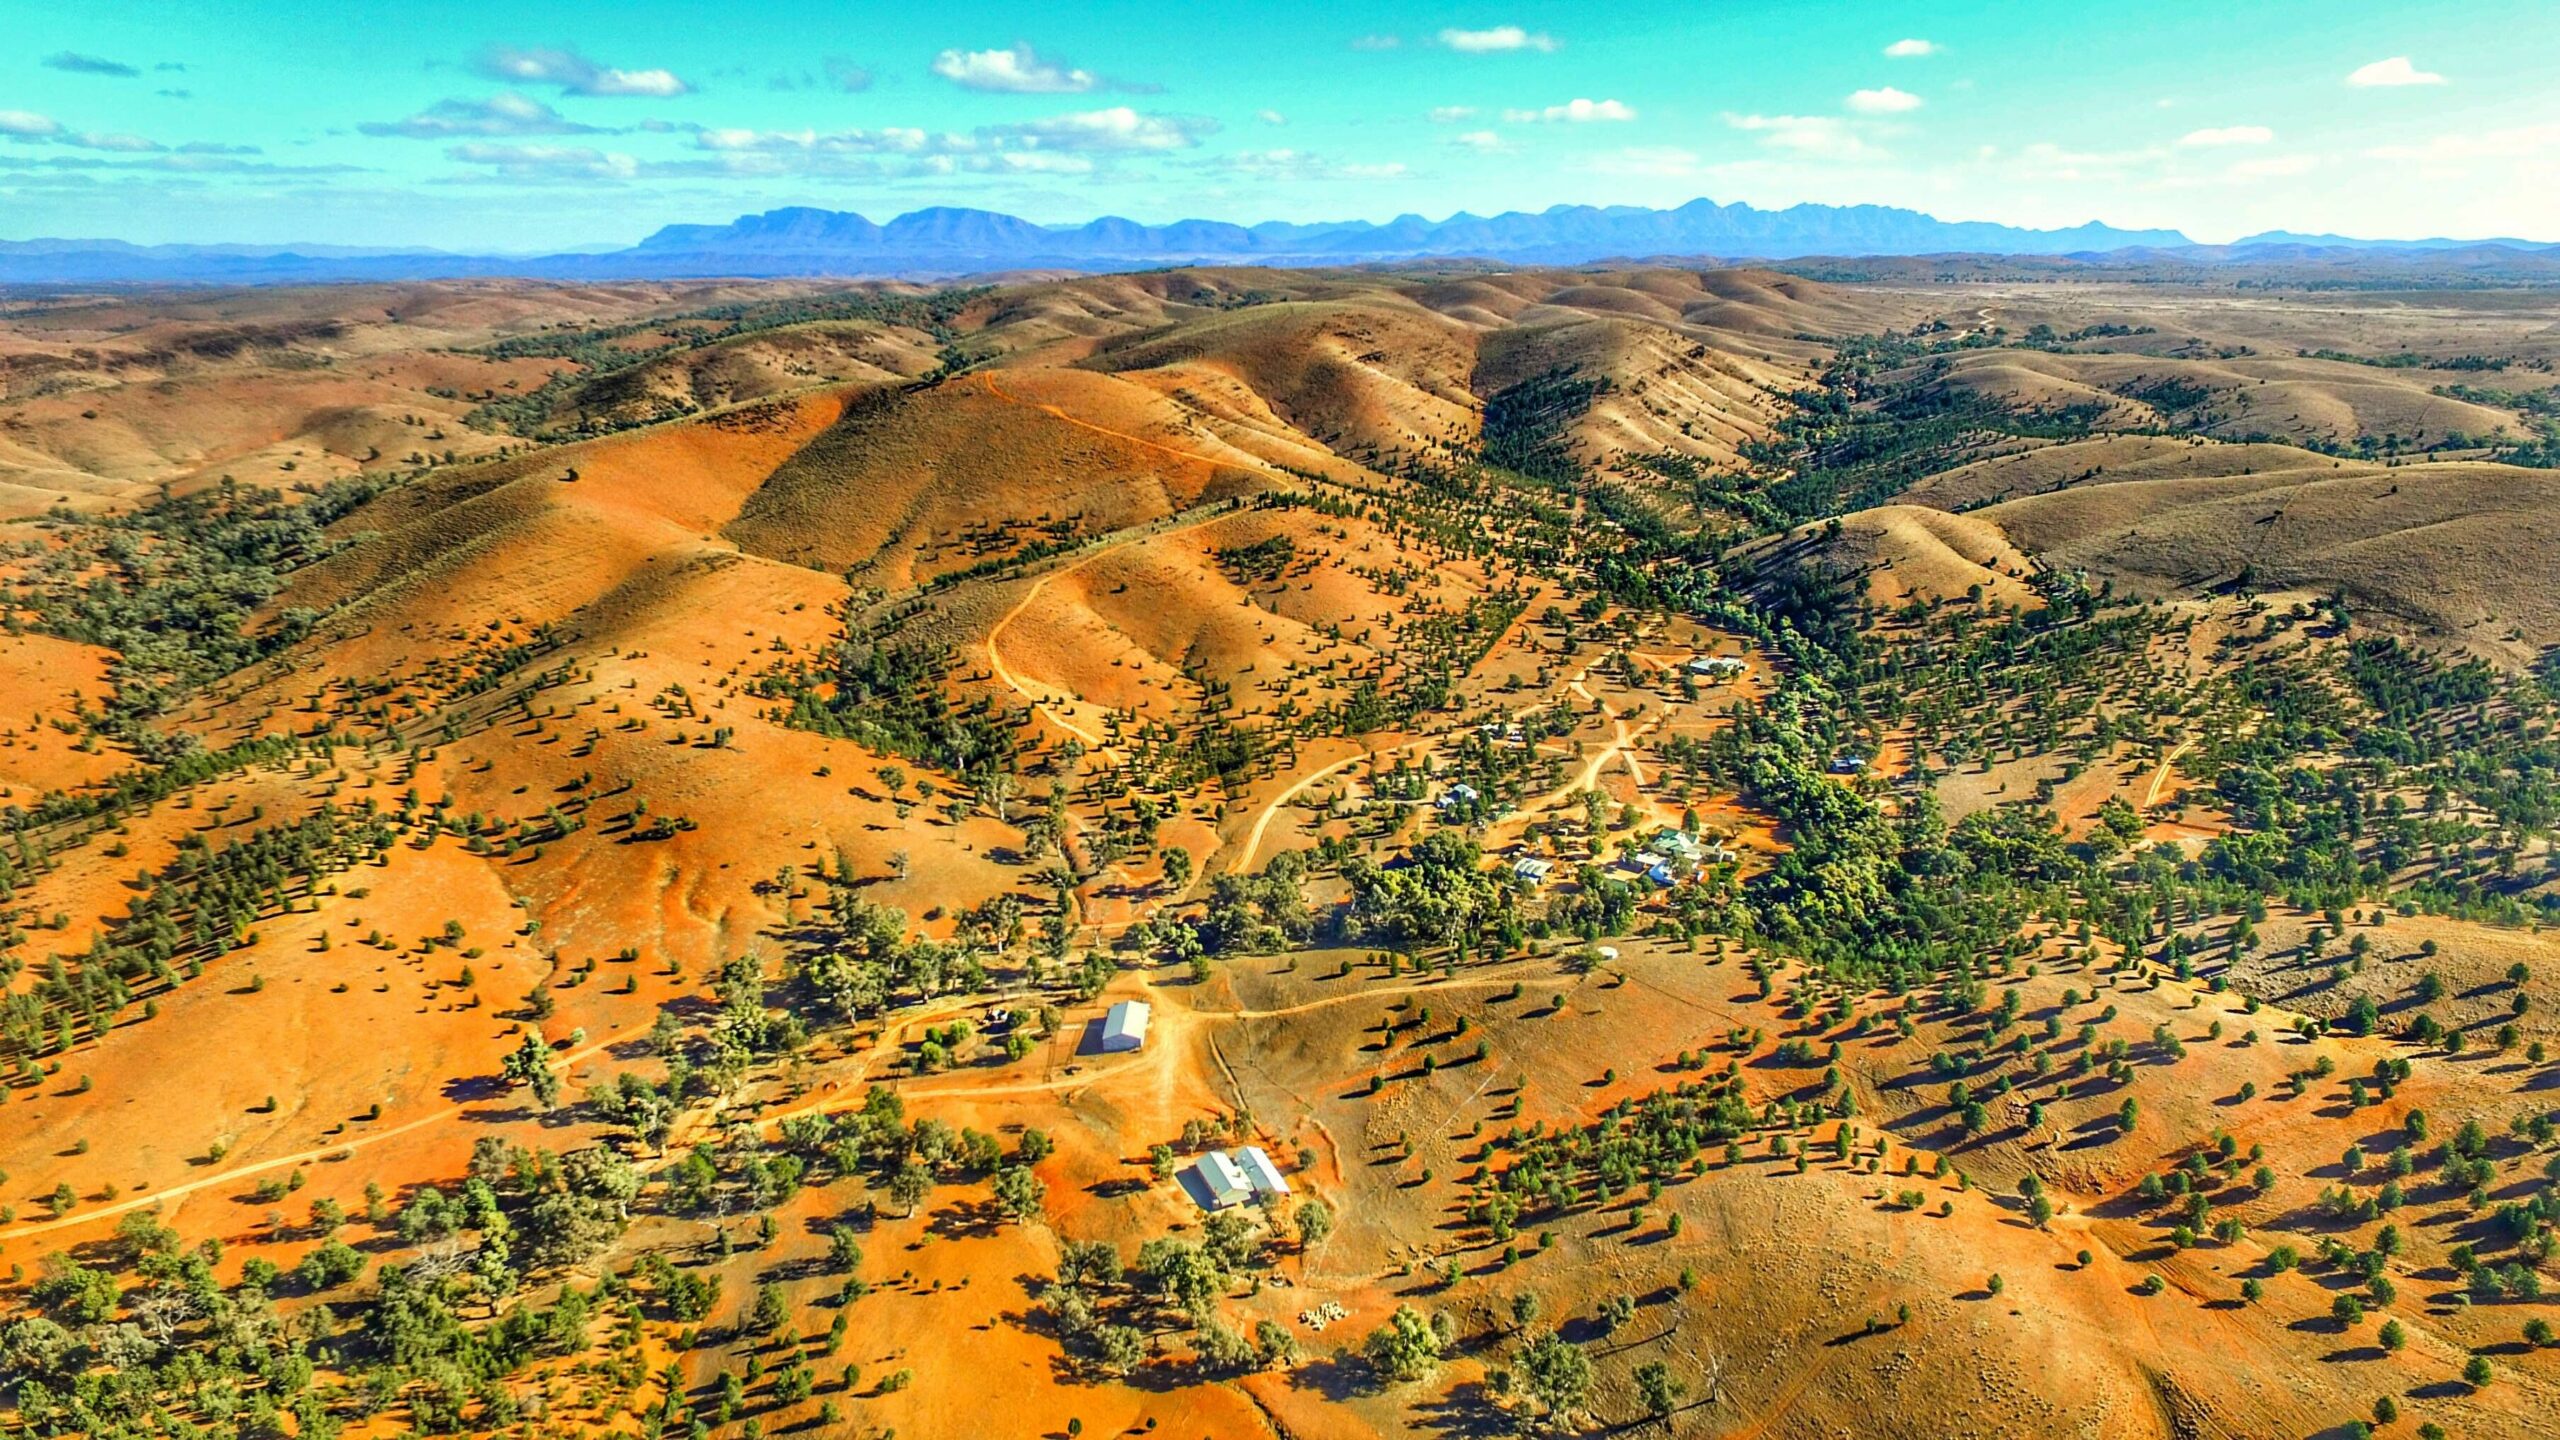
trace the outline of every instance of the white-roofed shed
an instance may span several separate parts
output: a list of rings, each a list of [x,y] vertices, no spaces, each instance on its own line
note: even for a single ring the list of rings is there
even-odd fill
[[[1250,1184],[1257,1193],[1265,1196],[1284,1195],[1291,1192],[1290,1184],[1263,1148],[1258,1146],[1246,1146],[1234,1152],[1240,1167]]]
[[[1113,1052],[1135,1051],[1143,1046],[1151,1015],[1150,1007],[1145,1001],[1125,1000],[1115,1004],[1106,1012],[1099,1043],[1101,1050]]]

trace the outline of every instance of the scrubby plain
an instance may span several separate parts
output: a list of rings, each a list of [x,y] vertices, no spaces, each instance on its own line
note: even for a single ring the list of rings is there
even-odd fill
[[[499,284],[10,297],[0,311],[0,973],[0,1399],[26,1435],[825,1434],[2534,1435],[2560,1391],[2553,1337],[2555,740],[2560,433],[2553,292],[1819,281],[1770,270],[1206,271],[957,286]],[[1252,1143],[1280,1162],[1287,1198],[1206,1214],[1183,1173],[1205,1150]],[[1122,998],[1154,1009],[1143,1050],[1099,1053],[1098,1016]]]

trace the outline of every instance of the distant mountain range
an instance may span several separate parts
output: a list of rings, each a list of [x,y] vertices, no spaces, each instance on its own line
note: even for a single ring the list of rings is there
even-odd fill
[[[620,262],[645,256],[688,270],[751,259],[769,273],[825,273],[850,264],[887,270],[1113,267],[1181,262],[1315,264],[1468,257],[1541,264],[1684,253],[1737,259],[1812,255],[1898,255],[1953,251],[2038,255],[2191,243],[2176,231],[2127,231],[2096,224],[2043,232],[1981,222],[1945,222],[1918,212],[1874,206],[1798,206],[1776,212],[1700,199],[1675,209],[1569,206],[1483,217],[1463,212],[1437,222],[1409,214],[1388,222],[1234,224],[1194,220],[1153,227],[1110,216],[1076,227],[1048,227],[985,211],[934,207],[878,225],[856,214],[806,209],[780,209],[719,226],[671,225],[611,259]]]
[[[136,282],[263,283],[499,276],[570,280],[819,276],[933,278],[1029,269],[1122,270],[1189,264],[1304,266],[1463,259],[1547,265],[1665,257],[1734,260],[1958,254],[2076,258],[2143,257],[2211,263],[2351,254],[2560,258],[2560,246],[2513,240],[2367,241],[2271,231],[2224,246],[2200,246],[2175,230],[2125,230],[2097,223],[2050,231],[1940,218],[1893,207],[1801,205],[1773,211],[1700,199],[1676,208],[1563,206],[1484,217],[1462,212],[1436,222],[1411,214],[1386,222],[1236,224],[1195,219],[1153,226],[1111,216],[1075,226],[1043,225],[992,211],[934,206],[879,224],[855,213],[800,207],[771,210],[720,225],[670,224],[630,248],[513,256],[310,245],[137,245],[105,240],[0,241],[0,283],[57,285]]]

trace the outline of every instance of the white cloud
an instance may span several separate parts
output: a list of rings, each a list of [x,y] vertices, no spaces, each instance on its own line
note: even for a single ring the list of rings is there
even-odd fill
[[[180,153],[159,152],[126,159],[105,159],[87,156],[55,156],[40,158],[0,157],[0,178],[15,186],[48,174],[65,184],[89,185],[95,175],[149,171],[187,177],[215,174],[287,176],[339,175],[359,172],[363,167],[342,164],[299,166],[245,160],[232,153],[188,153],[184,148]],[[224,147],[253,153],[248,147]]]
[[[1460,133],[1453,137],[1452,143],[1482,151],[1496,151],[1506,148],[1505,143],[1499,133],[1491,130],[1475,130]]]
[[[1872,89],[1863,89],[1853,92],[1846,100],[1848,108],[1860,114],[1894,114],[1905,113],[1921,108],[1924,102],[1920,97],[1893,87],[1888,86]]]
[[[2346,84],[2359,87],[2392,87],[2445,84],[2442,74],[2418,70],[2408,56],[2396,56],[2361,66],[2346,77]]]
[[[1684,177],[1698,175],[1704,168],[1698,155],[1681,147],[1626,147],[1593,158],[1590,163],[1595,170],[1612,175],[1647,177]]]
[[[2365,152],[2369,158],[2399,161],[2447,162],[2486,159],[2547,159],[2560,152],[2560,121],[2477,132],[2440,135],[2419,143],[2379,147]]]
[[[1400,163],[1343,163],[1314,153],[1286,148],[1228,154],[1210,163],[1217,169],[1267,182],[1296,182],[1326,180],[1387,180],[1402,177],[1408,168]]]
[[[2021,148],[2014,156],[2002,163],[1993,147],[1986,147],[1979,158],[1987,162],[1999,162],[2012,180],[2036,182],[2118,180],[2134,172],[2157,166],[2169,154],[2165,148],[2153,147],[2120,151],[2081,151],[2050,142],[2035,142]]]
[[[1552,52],[1560,48],[1560,43],[1543,32],[1530,32],[1517,25],[1502,25],[1480,30],[1447,28],[1440,31],[1437,37],[1441,45],[1461,53],[1478,54],[1526,50]]]
[[[2250,180],[2292,177],[2308,173],[2319,166],[2318,157],[2305,155],[2256,158],[2232,163],[2224,171],[2225,178],[2236,180]]]
[[[875,130],[853,129],[828,133],[807,129],[792,131],[764,131],[736,128],[703,129],[694,136],[698,148],[726,153],[783,153],[798,151],[876,155],[883,154],[906,155],[963,151],[975,148],[975,141],[965,136],[938,135],[916,128],[892,127]]]
[[[1502,118],[1513,123],[1567,123],[1630,122],[1638,117],[1633,108],[1615,99],[1594,100],[1577,98],[1563,104],[1546,106],[1542,109],[1506,109]]]
[[[144,166],[172,170],[252,169],[286,174],[286,167],[245,165],[235,158],[262,154],[258,146],[209,141],[191,141],[173,145],[131,132],[71,131],[49,115],[24,110],[0,110],[0,138],[23,143],[49,141],[61,147],[119,155],[156,157],[150,161],[112,162],[83,157],[57,157],[31,162],[12,157],[0,158],[0,164],[14,167],[35,164],[63,171]],[[295,166],[290,173],[326,173],[321,169]]]
[[[1889,45],[1881,52],[1886,56],[1896,58],[1917,58],[1930,56],[1939,52],[1940,47],[1930,40],[1917,38],[1904,38]]]
[[[1726,123],[1734,128],[1760,135],[1764,144],[1816,157],[1838,159],[1865,158],[1882,153],[1866,143],[1848,121],[1829,116],[1726,114]]]
[[[487,166],[507,178],[530,180],[563,179],[616,180],[636,175],[640,166],[628,155],[604,152],[592,148],[537,145],[514,146],[481,142],[467,142],[448,147],[446,157],[462,163]]]
[[[1121,106],[1018,123],[985,127],[978,133],[1002,141],[1013,141],[1027,148],[1050,148],[1073,151],[1110,152],[1166,151],[1197,146],[1201,137],[1219,129],[1216,121],[1203,117],[1143,113]]]
[[[1008,49],[973,51],[945,49],[932,61],[931,72],[967,89],[1004,93],[1041,94],[1086,93],[1102,87],[1100,76],[1038,53],[1028,42],[1021,42]]]
[[[85,132],[61,137],[61,143],[86,149],[124,153],[147,153],[160,151],[167,148],[143,136],[127,133],[108,133]]]
[[[962,173],[1037,174],[1091,174],[1096,168],[1090,157],[1046,151],[1005,151],[960,155],[934,155],[915,158],[904,163],[899,172],[912,177],[938,177]]]
[[[969,158],[962,162],[966,168],[1014,173],[1089,174],[1095,169],[1094,162],[1087,156],[1047,151],[1006,151],[987,156]]]
[[[785,175],[849,178],[892,176],[927,178],[971,174],[1090,174],[1117,155],[1168,152],[1192,148],[1220,126],[1208,117],[1150,114],[1116,107],[979,128],[966,134],[909,127],[823,131],[808,129],[697,128],[693,142],[704,158],[674,162],[643,162],[642,176],[707,176],[715,178],[758,178]]]
[[[2260,125],[2237,125],[2194,130],[2181,137],[2176,144],[2186,148],[2213,148],[2271,143],[2276,137],[2271,129]]]
[[[691,88],[672,72],[664,69],[630,70],[608,69],[599,73],[592,87],[579,93],[602,96],[639,96],[663,98],[685,94]]]
[[[595,127],[569,121],[549,105],[512,93],[502,93],[482,101],[451,99],[440,101],[416,115],[394,122],[366,122],[357,128],[367,135],[430,139],[464,136],[511,136],[549,134],[595,133]]]
[[[1288,123],[1286,115],[1275,109],[1265,108],[1257,111],[1256,118],[1263,124],[1274,126],[1284,126]]]
[[[688,94],[691,87],[672,72],[661,68],[629,70],[598,65],[573,49],[490,46],[478,60],[482,73],[514,84],[557,84],[564,92],[588,96],[667,98]]]
[[[180,153],[160,156],[139,163],[150,168],[181,174],[210,174],[316,175],[353,173],[363,168],[349,165],[294,166],[244,160],[229,154]],[[251,153],[257,153],[253,147],[245,147]]]
[[[695,135],[695,143],[699,148],[722,151],[747,151],[787,145],[804,144],[815,138],[813,132],[765,132],[744,128],[706,128]]]
[[[1090,156],[1043,148],[1014,148],[1010,140],[899,128],[829,132],[722,130],[700,132],[696,143],[713,154],[697,160],[642,163],[643,176],[755,179],[789,175],[844,179],[953,177],[962,174],[1091,174],[1098,168]]]
[[[1440,106],[1432,109],[1429,113],[1430,120],[1436,124],[1456,123],[1474,118],[1478,112],[1474,106]]]

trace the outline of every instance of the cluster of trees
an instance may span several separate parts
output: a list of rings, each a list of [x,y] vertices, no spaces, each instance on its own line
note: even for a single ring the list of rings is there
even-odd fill
[[[1203,912],[1188,923],[1198,951],[1213,954],[1269,953],[1308,940],[1314,933],[1315,919],[1304,892],[1304,884],[1313,864],[1307,852],[1291,850],[1274,855],[1261,872],[1251,875],[1222,874],[1213,879]]]
[[[2517,391],[2461,384],[2438,387],[2436,393],[2481,405],[2518,411],[2524,416],[2531,434],[2524,440],[2501,439],[2493,443],[2497,458],[2509,463],[2540,468],[2560,468],[2560,396],[2545,388]]]
[[[366,802],[354,807],[321,806],[297,822],[259,829],[238,843],[216,847],[199,832],[182,835],[170,865],[151,877],[124,917],[101,930],[84,956],[52,958],[34,984],[0,997],[0,1055],[25,1059],[69,1048],[82,1039],[105,1033],[120,1011],[149,989],[171,986],[244,943],[250,927],[261,915],[285,911],[319,879],[384,853],[398,836],[393,824]],[[20,962],[12,956],[4,963],[10,974]]]
[[[788,704],[780,717],[788,724],[834,738],[850,739],[875,752],[909,757],[952,775],[1010,774],[1016,746],[1012,728],[985,699],[954,705],[945,683],[952,661],[951,653],[917,645],[873,645],[847,641],[836,646],[821,665],[785,664],[758,677],[758,693]]]
[[[2560,821],[2560,747],[2549,727],[2555,697],[2542,681],[2503,678],[2474,662],[2450,663],[2386,639],[2356,641],[2335,658],[2302,657],[2249,666],[2230,680],[2236,710],[2250,718],[2207,749],[2218,798],[2233,811],[2237,832],[2220,840],[2203,858],[2204,879],[2230,881],[2241,894],[2277,894],[2305,908],[2331,909],[2389,896],[2440,913],[2510,923],[2560,919],[2560,901],[2538,891],[2543,875],[2520,868],[2523,839]]]
[[[156,759],[177,755],[189,742],[157,733],[151,722],[202,684],[276,652],[306,635],[320,617],[308,608],[290,609],[255,630],[249,621],[281,589],[286,573],[331,551],[326,527],[396,482],[388,472],[331,481],[302,496],[225,480],[211,489],[163,499],[135,510],[98,517],[57,509],[44,521],[62,543],[24,571],[7,599],[13,612],[33,613],[37,629],[114,650],[113,693],[89,720],[102,732]]]
[[[478,352],[495,359],[557,359],[576,367],[555,370],[542,386],[520,394],[490,393],[463,421],[475,428],[551,441],[610,431],[691,411],[690,401],[652,404],[634,411],[634,394],[613,392],[610,380],[665,356],[788,326],[831,323],[918,330],[947,345],[957,338],[952,325],[989,287],[954,287],[919,295],[868,293],[822,294],[723,304],[672,316],[606,326],[536,332],[495,342]]]
[[[1551,1216],[1605,1203],[1642,1183],[1653,1193],[1702,1163],[1704,1149],[1736,1142],[1762,1123],[1744,1099],[1740,1071],[1730,1067],[1715,1077],[1685,1082],[1617,1102],[1593,1122],[1579,1127],[1550,1129],[1542,1122],[1525,1129],[1515,1126],[1486,1139],[1486,1155],[1506,1155],[1509,1163],[1485,1168],[1483,1188],[1468,1202],[1469,1219],[1485,1227],[1494,1241],[1508,1244],[1524,1215]]]
[[[831,942],[798,959],[789,996],[793,1009],[818,1023],[839,1025],[880,1013],[890,1006],[983,987],[987,973],[981,945],[1003,946],[1011,940],[1012,923],[995,915],[962,927],[966,938],[944,943],[910,933],[909,917],[900,909],[868,902],[849,889],[838,891]]]
[[[1571,450],[1567,433],[1571,425],[1614,388],[1614,379],[1606,374],[1584,374],[1577,365],[1536,373],[1487,397],[1481,428],[1481,454],[1487,464],[1536,480],[1569,485],[1583,480],[1583,466]]]
[[[1779,420],[1769,441],[1745,440],[1741,454],[1768,477],[1753,488],[1730,490],[1716,497],[1765,528],[1776,529],[1882,503],[1925,476],[1968,458],[1984,441],[2012,436],[2071,440],[2089,434],[2104,413],[2097,403],[2022,411],[1961,385],[1944,383],[1952,351],[1992,343],[1979,333],[1956,339],[1886,334],[1844,337],[1816,384],[1790,394],[1791,411]]]
[[[308,758],[325,765],[334,764],[334,748],[346,741],[325,734],[304,736],[266,735],[214,751],[189,745],[163,761],[130,766],[79,792],[54,792],[6,817],[13,843],[23,854],[31,832],[50,827],[68,827],[85,822],[93,826],[111,825],[153,804],[194,787],[256,767],[276,765]]]
[[[1480,847],[1461,831],[1441,828],[1422,838],[1393,866],[1382,865],[1366,856],[1354,856],[1342,868],[1352,892],[1351,905],[1339,915],[1343,938],[1354,943],[1387,946],[1408,952],[1451,946],[1462,960],[1472,948],[1493,955],[1513,953],[1528,934],[1520,912],[1517,886],[1508,875],[1484,871]]]
[[[1249,1335],[1228,1325],[1219,1308],[1244,1276],[1269,1263],[1277,1215],[1236,1207],[1209,1216],[1196,1245],[1168,1236],[1147,1240],[1130,1263],[1105,1241],[1067,1241],[1062,1245],[1057,1275],[1038,1292],[1039,1311],[1073,1359],[1099,1372],[1125,1376],[1146,1362],[1168,1329],[1188,1334],[1194,1370],[1207,1377],[1294,1364],[1300,1349],[1288,1328],[1268,1319],[1258,1321]],[[1332,1218],[1319,1202],[1307,1201],[1295,1213],[1299,1245],[1321,1240]]]
[[[590,1259],[620,1236],[640,1188],[639,1174],[612,1152],[598,1146],[559,1155],[485,1139],[457,1196],[425,1188],[397,1208],[376,1200],[379,1223],[414,1252],[406,1262],[379,1265],[368,1297],[346,1295],[368,1268],[367,1256],[332,1233],[346,1218],[332,1202],[314,1203],[315,1226],[325,1237],[290,1272],[254,1256],[228,1289],[215,1276],[224,1246],[211,1239],[191,1249],[149,1212],[136,1212],[120,1224],[106,1265],[54,1254],[28,1293],[34,1310],[0,1328],[0,1358],[12,1376],[21,1433],[41,1436],[136,1437],[196,1433],[320,1440],[404,1400],[420,1430],[460,1430],[468,1408],[491,1428],[511,1423],[517,1411],[495,1382],[540,1357],[584,1351],[593,1317],[625,1292],[612,1278],[592,1293],[564,1286],[545,1303],[518,1304],[530,1275],[551,1274]],[[346,1303],[277,1310],[278,1291],[330,1294]],[[322,1389],[313,1382],[323,1366],[355,1381]],[[468,1320],[502,1307],[493,1322]]]

